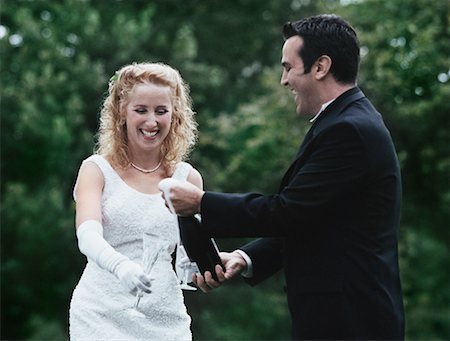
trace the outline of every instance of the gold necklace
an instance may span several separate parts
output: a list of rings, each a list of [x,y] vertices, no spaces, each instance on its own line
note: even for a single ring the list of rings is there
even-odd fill
[[[162,162],[162,158],[154,169],[145,169],[140,167],[136,165],[132,162],[129,164],[137,170],[143,173],[147,173],[146,174],[154,172],[160,168]]]

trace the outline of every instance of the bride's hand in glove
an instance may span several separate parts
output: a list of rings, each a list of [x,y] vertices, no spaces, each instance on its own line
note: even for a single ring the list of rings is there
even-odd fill
[[[227,252],[220,252],[219,255],[225,268],[225,273],[220,265],[216,265],[215,269],[218,281],[214,280],[210,272],[206,271],[203,276],[197,273],[193,277],[193,282],[205,293],[219,287],[223,283],[234,278],[247,268],[247,264],[243,257],[237,252],[225,253]]]
[[[117,276],[123,286],[127,289],[129,293],[135,295],[138,290],[141,290],[146,293],[151,293],[151,280],[144,272],[141,266],[131,260],[127,260],[120,263],[117,270]]]

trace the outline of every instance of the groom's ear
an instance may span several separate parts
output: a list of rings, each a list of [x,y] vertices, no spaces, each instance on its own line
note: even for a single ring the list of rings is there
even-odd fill
[[[321,55],[316,61],[313,65],[312,67],[312,71],[314,75],[314,76],[317,80],[321,80],[325,78],[329,73],[331,68],[332,62],[331,58],[327,55]]]

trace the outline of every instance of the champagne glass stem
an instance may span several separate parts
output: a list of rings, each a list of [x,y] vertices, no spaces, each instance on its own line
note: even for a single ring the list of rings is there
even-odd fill
[[[143,295],[143,294],[142,290],[138,290],[136,297],[136,302],[135,300],[134,308],[137,309],[141,299]]]
[[[188,275],[189,277],[189,268],[186,266],[184,269],[184,283],[187,284],[188,284],[189,280]]]

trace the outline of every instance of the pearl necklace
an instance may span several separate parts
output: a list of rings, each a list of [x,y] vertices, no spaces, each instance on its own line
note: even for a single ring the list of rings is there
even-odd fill
[[[155,168],[151,169],[145,169],[140,167],[136,165],[132,162],[130,162],[130,165],[137,170],[143,173],[149,174],[147,173],[152,173],[159,169],[161,165],[162,161],[162,159],[161,159]]]

